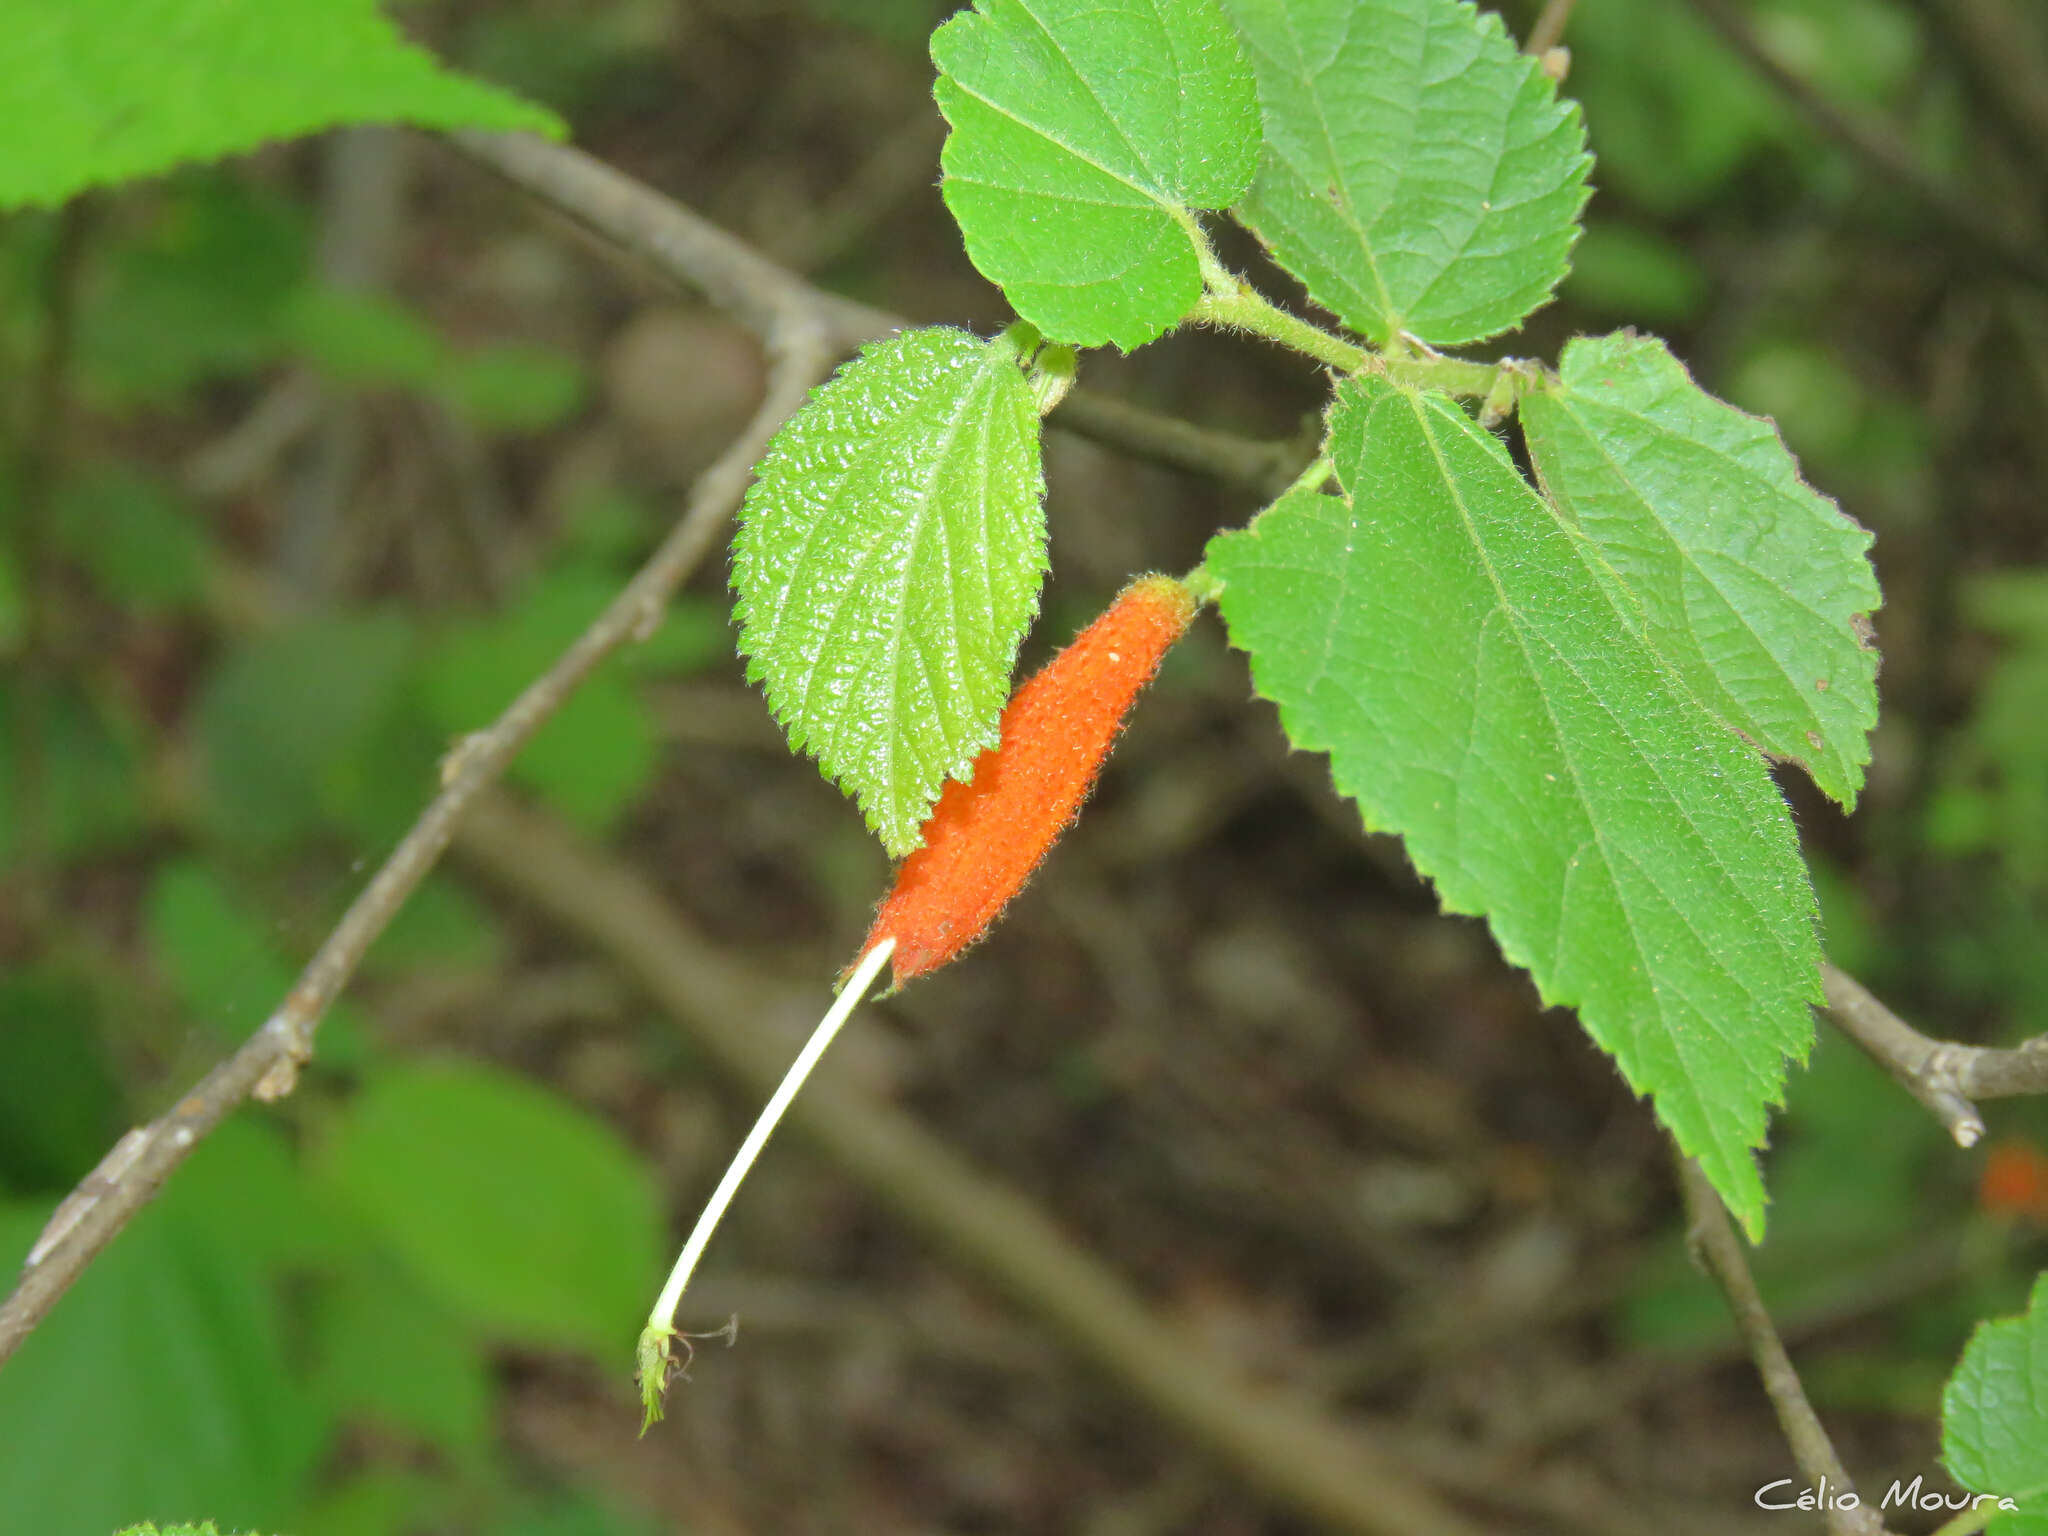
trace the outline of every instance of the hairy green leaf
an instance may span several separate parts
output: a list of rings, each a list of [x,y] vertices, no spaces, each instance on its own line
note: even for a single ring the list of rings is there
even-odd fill
[[[1477,340],[1511,328],[1547,298],[1566,271],[1590,164],[1577,107],[1557,99],[1552,82],[1508,38],[1498,17],[1461,0],[1224,0],[1245,38],[1257,74],[1266,152],[1250,192],[1234,211],[1321,303],[1352,328],[1382,344],[1403,332],[1440,346]]]
[[[871,345],[814,395],[772,443],[743,509],[733,572],[742,649],[795,747],[817,755],[823,771],[854,795],[892,856],[918,847],[922,822],[947,778],[964,776],[979,753],[994,744],[1019,641],[1033,614],[1046,561],[1037,414],[1011,342],[984,342],[957,330],[928,328]]]
[[[2025,1316],[1978,1325],[1942,1397],[1942,1458],[1959,1483],[1974,1492],[2010,1499],[2017,1507],[1985,1526],[1988,1536],[2038,1536],[2048,1528],[2048,1274],[2036,1279]]]
[[[1208,554],[1233,642],[1251,653],[1254,677],[1298,747],[1330,752],[1337,787],[1357,801],[1370,828],[1398,833],[1450,912],[1485,915],[1508,959],[1529,969],[1548,1003],[1570,1005],[1754,1232],[1761,1230],[1764,1196],[1751,1151],[1763,1140],[1767,1106],[1780,1100],[1786,1055],[1805,1056],[1819,987],[1814,903],[1785,809],[1759,757],[1699,707],[1619,609],[1596,552],[1529,488],[1497,442],[1447,398],[1364,378],[1344,385],[1332,423],[1332,451],[1348,496],[1293,491],[1243,531],[1218,536]]]
[[[943,193],[976,267],[1002,288],[1017,312],[1055,341],[1133,349],[1182,320],[1201,295],[1200,245],[1192,210],[1225,208],[1244,191],[1257,161],[1258,112],[1254,83],[1234,32],[1214,0],[1146,0],[1114,6],[1093,0],[979,0],[933,34],[937,101],[952,130],[942,155]]]
[[[429,54],[407,42],[369,0],[67,0],[62,4],[16,6],[8,21],[7,94],[0,101],[0,207],[61,203],[84,188],[159,173],[179,163],[241,153],[266,142],[354,122],[401,122],[439,128],[465,125],[564,133],[554,115],[478,81],[445,71]]]
[[[1531,454],[1547,492],[1597,547],[1639,603],[1646,636],[1707,707],[1769,754],[1801,763],[1829,796],[1852,807],[1869,757],[1868,733],[1877,720],[1876,659],[1865,617],[1881,600],[1867,556],[1872,536],[1805,484],[1773,427],[1702,392],[1660,340],[1624,333],[1568,343],[1556,385],[1532,392],[1520,406]]]

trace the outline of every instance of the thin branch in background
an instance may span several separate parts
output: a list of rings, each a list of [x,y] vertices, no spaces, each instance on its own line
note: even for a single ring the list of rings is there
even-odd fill
[[[527,134],[458,130],[447,136],[449,142],[514,185],[600,237],[611,246],[646,261],[665,277],[697,290],[763,338],[772,339],[787,329],[793,316],[848,346],[889,334],[906,323],[901,318],[814,287],[685,206],[589,154]]]
[[[1904,188],[1955,235],[2011,274],[2037,285],[2048,286],[2048,249],[2038,231],[2018,227],[2000,213],[1956,191],[1947,179],[1925,166],[1909,144],[1884,122],[1831,100],[1776,58],[1732,0],[1690,0],[1691,5],[1745,61],[1821,132],[1861,160],[1883,180]]]
[[[529,136],[464,131],[451,135],[452,142],[608,243],[648,262],[666,277],[697,287],[745,320],[745,293],[764,284],[800,300],[852,343],[907,328],[911,319],[854,302],[814,287],[675,201],[585,154]],[[1049,424],[1135,457],[1271,496],[1282,492],[1313,457],[1313,450],[1292,442],[1265,442],[1207,428],[1076,387],[1048,419]]]
[[[1221,483],[1247,489],[1270,501],[1288,489],[1316,456],[1317,446],[1313,441],[1282,442],[1255,439],[1194,424],[1147,410],[1121,399],[1074,388],[1047,420],[1050,424],[1117,451]]]
[[[1808,1486],[1841,1495],[1854,1494],[1854,1485],[1812,1407],[1757,1289],[1740,1240],[1717,1191],[1691,1158],[1677,1157],[1681,1191],[1688,1218],[1688,1237],[1698,1258],[1723,1292],[1735,1321],[1755,1363],[1765,1391]],[[1874,1510],[1860,1506],[1846,1509],[1830,1501],[1823,1508],[1831,1536],[1882,1536],[1884,1525]]]
[[[1534,58],[1543,59],[1561,44],[1577,0],[1545,0],[1544,6],[1525,41],[1523,51]]]
[[[1985,1126],[1973,1100],[2048,1094],[2048,1036],[2040,1036],[2012,1048],[1977,1047],[1928,1037],[1909,1025],[1852,977],[1832,965],[1822,968],[1828,1008],[1836,1022],[1919,1101],[1928,1106],[1961,1146],[1972,1146],[1981,1138]]]
[[[1979,1111],[1952,1083],[1929,1072],[1929,1064],[1943,1052],[1964,1049],[1931,1040],[1911,1028],[1853,977],[1828,962],[1822,968],[1827,1010],[1839,1028],[1860,1046],[1937,1119],[1961,1148],[1973,1147],[1981,1140],[1986,1127]]]

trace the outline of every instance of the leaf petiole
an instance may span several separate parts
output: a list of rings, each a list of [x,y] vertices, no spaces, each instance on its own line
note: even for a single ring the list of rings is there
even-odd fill
[[[1209,273],[1209,285],[1189,318],[1257,334],[1314,358],[1348,375],[1368,365],[1372,354],[1273,305],[1243,280],[1217,269]]]

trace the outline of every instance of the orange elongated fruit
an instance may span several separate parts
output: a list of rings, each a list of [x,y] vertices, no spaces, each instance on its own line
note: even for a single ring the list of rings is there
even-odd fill
[[[980,937],[1037,867],[1085,801],[1134,701],[1193,618],[1197,602],[1181,581],[1152,574],[1127,585],[1109,609],[1014,693],[1001,718],[999,743],[976,760],[970,780],[948,783],[923,829],[924,844],[904,861],[860,952],[864,957],[886,938],[896,940],[892,968],[895,987],[943,965]]]

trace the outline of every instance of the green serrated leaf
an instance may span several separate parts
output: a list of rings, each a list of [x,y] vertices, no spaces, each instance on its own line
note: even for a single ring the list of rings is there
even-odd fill
[[[1521,409],[1530,451],[1547,492],[1598,548],[1640,605],[1646,637],[1709,709],[1772,756],[1799,762],[1829,796],[1852,808],[1870,755],[1867,735],[1877,719],[1876,658],[1865,617],[1882,600],[1867,555],[1872,536],[1800,480],[1796,464],[1769,422],[1745,414],[1700,390],[1660,340],[1624,333],[1569,342],[1558,381],[1523,398]]]
[[[1595,552],[1523,480],[1498,442],[1445,397],[1360,378],[1341,389],[1330,445],[1349,497],[1293,491],[1244,530],[1214,539],[1207,560],[1234,643],[1250,652],[1259,692],[1278,703],[1293,744],[1330,753],[1336,786],[1358,802],[1368,827],[1398,833],[1449,911],[1485,916],[1508,959],[1529,969],[1548,1003],[1571,1005],[1751,1230],[1761,1232],[1764,1195],[1751,1151],[1763,1142],[1767,1106],[1781,1100],[1785,1056],[1805,1057],[1819,988],[1814,905],[1784,805],[1759,758],[1696,703],[1617,608]]]
[[[564,134],[553,114],[475,80],[445,71],[430,55],[406,41],[370,0],[67,0],[67,4],[23,6],[8,20],[7,92],[0,115],[0,208],[61,202],[87,187],[159,173],[179,163],[244,152],[266,142],[353,122],[404,122],[436,129],[463,125]]]
[[[943,193],[976,267],[1003,289],[1014,309],[1052,340],[1084,346],[1114,344],[1128,351],[1155,338],[1186,316],[1201,296],[1203,282],[1193,210],[1226,208],[1249,184],[1258,154],[1258,112],[1254,83],[1236,37],[1215,0],[1148,0],[1113,6],[1094,0],[980,0],[933,33],[931,52],[940,73],[934,94],[952,130],[942,155]]]
[[[1460,0],[1224,0],[1244,37],[1257,75],[1266,150],[1251,191],[1233,210],[1320,302],[1353,329],[1383,344],[1403,332],[1438,346],[1474,341],[1509,329],[1546,300],[1566,271],[1590,166],[1578,110],[1507,36],[1498,16]]]
[[[813,396],[775,439],[747,496],[735,545],[736,614],[750,678],[761,682],[794,747],[816,755],[824,772],[854,796],[892,856],[917,848],[925,816],[947,779],[965,776],[978,753],[993,745],[1019,642],[1035,611],[1046,560],[1037,414],[1013,345],[943,328],[909,332],[870,346]]]
[[[1990,1536],[2038,1536],[2048,1529],[2048,1274],[2037,1278],[2023,1317],[1979,1324],[1942,1396],[1943,1460],[1958,1482],[1974,1492],[2011,1500],[2015,1506],[1985,1527]]]
[[[376,1079],[353,1101],[322,1166],[332,1188],[390,1245],[419,1283],[446,1307],[494,1336],[543,1347],[621,1350],[632,1337],[658,1262],[659,1213],[647,1172],[608,1128],[560,1097],[506,1073],[476,1064],[400,1068]]]

